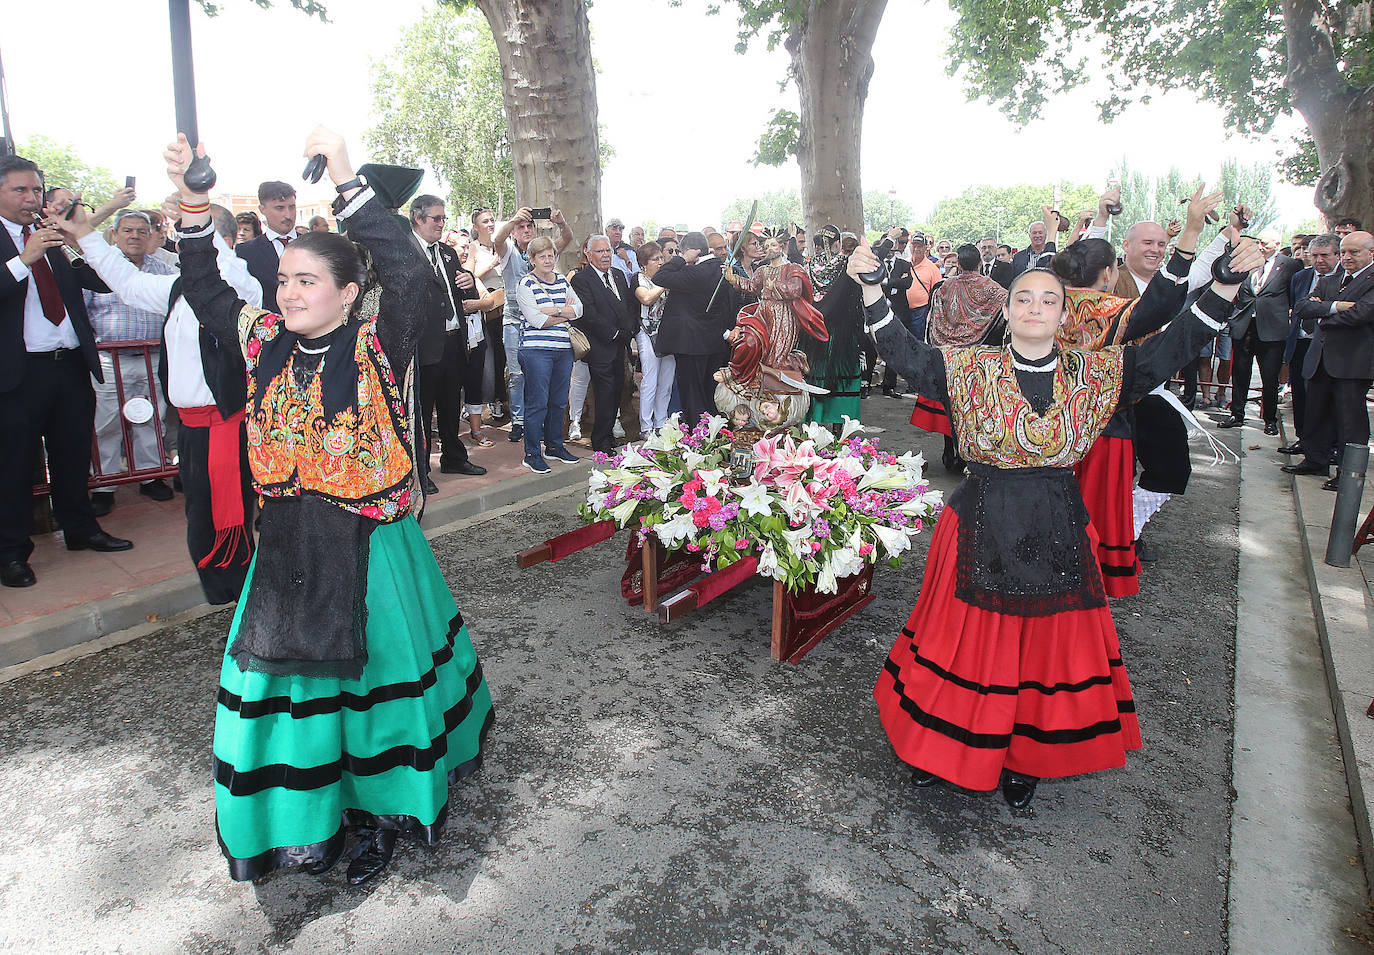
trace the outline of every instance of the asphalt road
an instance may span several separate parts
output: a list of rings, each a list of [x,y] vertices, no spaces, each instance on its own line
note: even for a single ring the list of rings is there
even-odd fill
[[[227,611],[0,686],[0,799],[11,821],[0,830],[0,947],[42,951],[221,952],[272,950],[515,952],[1218,952],[1226,949],[1230,753],[1237,566],[1237,465],[1197,469],[1187,498],[1169,503],[1150,529],[1164,559],[1144,577],[1141,594],[1114,606],[1146,745],[1122,770],[1042,784],[1030,812],[1014,814],[997,795],[913,787],[885,741],[870,694],[880,665],[918,590],[928,534],[900,569],[878,572],[875,601],[794,667],[768,658],[768,588],[757,582],[666,629],[619,597],[624,535],[561,562],[518,572],[512,554],[574,525],[575,493],[439,537],[433,545],[481,653],[498,711],[484,772],[454,790],[449,831],[437,850],[402,842],[386,879],[362,890],[347,887],[340,868],[322,878],[286,875],[256,886],[229,881],[214,838],[209,758],[219,648],[230,619]],[[905,426],[909,403],[871,398],[863,412],[891,448],[924,450],[936,486],[954,486],[938,463],[940,440]]]

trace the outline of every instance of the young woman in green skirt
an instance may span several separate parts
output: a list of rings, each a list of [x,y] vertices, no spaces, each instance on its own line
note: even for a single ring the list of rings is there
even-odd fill
[[[184,135],[167,148],[168,175],[181,192],[181,258],[184,295],[216,346],[241,351],[246,362],[248,458],[262,505],[258,551],[231,629],[221,670],[213,748],[217,831],[234,880],[258,879],[283,868],[321,874],[337,862],[352,836],[348,881],[359,885],[383,871],[402,832],[434,845],[447,819],[450,784],[478,770],[493,708],[482,672],[456,604],[412,512],[420,504],[408,393],[415,341],[428,315],[435,276],[410,231],[384,209],[364,180],[355,175],[340,136],[320,126],[309,136],[304,155],[323,155],[340,196],[334,207],[352,239],[368,249],[382,291],[377,309],[360,310],[368,279],[363,259],[349,238],[318,232],[295,238],[279,257],[278,316],[245,305],[218,275],[207,196],[188,190],[182,176],[193,157]]]

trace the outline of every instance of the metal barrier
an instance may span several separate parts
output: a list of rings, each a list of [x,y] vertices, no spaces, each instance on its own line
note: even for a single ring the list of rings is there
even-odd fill
[[[155,431],[158,466],[135,468],[134,441],[134,427],[159,416],[167,406],[160,396],[156,360],[161,343],[158,339],[100,343],[97,349],[111,355],[120,425],[127,466],[125,470],[106,474],[101,471],[99,445],[96,436],[92,433],[92,475],[87,485],[92,488],[113,487],[124,484],[174,477],[178,467],[169,463],[162,423],[158,422]],[[126,397],[119,354],[140,352],[144,362],[150,395],[147,399],[142,396]],[[34,496],[46,495],[50,489],[48,482],[33,485]]]

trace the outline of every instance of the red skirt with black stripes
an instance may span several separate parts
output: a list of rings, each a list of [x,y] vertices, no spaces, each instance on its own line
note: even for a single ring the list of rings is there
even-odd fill
[[[996,789],[1003,769],[1043,778],[1069,776],[1123,766],[1126,752],[1142,745],[1132,694],[1109,607],[1067,611],[1041,617],[1018,617],[978,608],[955,596],[959,519],[953,508],[945,507],[936,526],[918,601],[881,671],[873,693],[883,725],[900,760],[970,790]],[[1091,526],[1088,539],[1097,543]]]
[[[1134,546],[1133,484],[1134,453],[1132,441],[1127,438],[1100,435],[1092,445],[1088,453],[1075,467],[1084,503],[1097,536],[1096,553],[1107,597],[1117,598],[1139,593],[1139,565]]]
[[[941,434],[947,436],[952,436],[952,432],[949,417],[945,406],[937,399],[918,395],[910,420],[912,425],[928,432]]]

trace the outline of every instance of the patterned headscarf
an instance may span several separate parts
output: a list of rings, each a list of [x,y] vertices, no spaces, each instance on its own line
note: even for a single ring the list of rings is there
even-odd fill
[[[977,272],[961,272],[942,283],[933,296],[929,320],[928,334],[930,343],[937,346],[963,347],[981,342],[988,328],[1000,312],[1005,301],[1006,290],[992,279]]]

